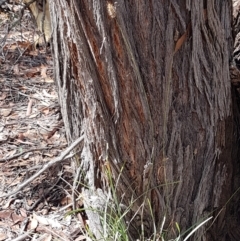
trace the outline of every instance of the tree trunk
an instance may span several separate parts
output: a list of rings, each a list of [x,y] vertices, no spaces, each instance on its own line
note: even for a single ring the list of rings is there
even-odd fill
[[[80,155],[82,172],[81,181],[89,188],[82,188],[85,206],[93,206],[94,210],[105,204],[108,197],[110,185],[106,169],[117,185],[117,196],[125,207],[130,207],[126,218],[130,223],[128,233],[130,240],[151,236],[155,227],[158,233],[165,215],[165,227],[168,238],[176,237],[175,221],[179,224],[182,232],[210,216],[217,217],[213,225],[209,223],[195,233],[194,240],[236,240],[229,237],[226,218],[228,214],[226,204],[234,190],[233,177],[233,166],[236,162],[236,157],[232,153],[233,148],[238,152],[234,131],[229,66],[233,42],[231,28],[232,1],[228,0],[216,1],[182,0],[138,1],[67,0],[50,1],[53,33],[53,53],[55,68],[55,77],[58,88],[59,98],[68,141],[72,141],[84,134],[84,145]],[[89,212],[88,216],[95,215],[90,221],[90,227],[98,238],[102,236],[98,212]],[[99,196],[99,203],[94,202],[94,196]]]

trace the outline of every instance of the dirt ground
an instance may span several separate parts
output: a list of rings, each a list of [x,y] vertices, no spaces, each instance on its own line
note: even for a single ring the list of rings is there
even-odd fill
[[[85,240],[82,229],[84,225],[82,212],[71,212],[71,196],[73,175],[70,160],[66,160],[60,164],[49,169],[16,194],[9,196],[2,196],[12,192],[18,188],[20,184],[30,177],[48,162],[60,155],[67,145],[57,94],[53,78],[53,62],[50,48],[45,46],[36,49],[33,41],[36,29],[29,12],[25,10],[21,21],[20,16],[21,5],[14,5],[8,4],[9,9],[0,11],[0,240]],[[80,200],[76,207],[81,207]]]

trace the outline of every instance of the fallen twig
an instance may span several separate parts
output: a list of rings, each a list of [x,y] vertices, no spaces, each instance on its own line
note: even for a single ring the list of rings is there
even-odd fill
[[[16,190],[15,190],[11,192],[0,196],[0,198],[7,197],[11,196],[17,193],[34,180],[38,177],[44,172],[54,165],[63,161],[70,151],[72,150],[80,143],[84,140],[84,135],[83,135],[77,139],[68,147],[63,151],[59,157],[57,157],[51,161],[47,163],[38,171],[34,174],[28,179],[19,185]]]
[[[6,158],[0,159],[0,163],[12,160],[13,159],[18,158],[20,156],[30,152],[40,151],[49,149],[54,148],[58,147],[57,146],[53,146],[51,147],[35,148],[27,150],[22,152]]]
[[[77,172],[74,179],[72,190],[72,209],[75,210],[76,210],[76,202],[75,191],[77,191],[77,187],[79,184],[79,178],[81,170],[82,170],[80,166],[79,166],[77,170]]]
[[[23,234],[22,234],[16,238],[11,240],[14,241],[20,241],[27,240],[25,239],[31,237],[31,234],[34,232],[28,232]]]

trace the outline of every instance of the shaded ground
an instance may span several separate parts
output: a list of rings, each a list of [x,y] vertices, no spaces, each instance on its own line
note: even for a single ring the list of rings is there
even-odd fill
[[[32,40],[35,29],[28,11],[26,11],[21,22],[16,20],[18,16],[19,6],[8,5],[12,8],[12,13],[0,12],[0,139],[0,195],[13,191],[21,183],[28,178],[47,162],[60,154],[67,145],[53,78],[53,65],[50,50],[45,48],[35,50]],[[8,198],[0,198],[0,240],[13,240],[17,237],[22,238],[17,240],[84,240],[84,236],[80,235],[83,224],[82,215],[66,215],[71,209],[71,192],[73,175],[70,160],[65,160],[62,165],[55,166],[34,181],[21,192]],[[13,21],[18,23],[12,28]]]

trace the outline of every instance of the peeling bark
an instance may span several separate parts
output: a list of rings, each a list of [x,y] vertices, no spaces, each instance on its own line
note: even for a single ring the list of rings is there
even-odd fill
[[[118,185],[119,198],[124,194],[122,201],[127,207],[132,197],[136,199],[128,218],[132,217],[135,212],[139,213],[133,221],[129,233],[131,241],[140,236],[141,227],[138,218],[143,219],[147,236],[151,235],[153,228],[153,221],[146,204],[142,213],[140,206],[148,198],[152,206],[156,227],[159,228],[165,214],[169,238],[173,237],[174,222],[179,222],[182,232],[204,218],[213,215],[220,217],[206,233],[206,226],[198,231],[192,240],[201,236],[201,240],[226,240],[227,234],[226,222],[221,221],[228,215],[222,209],[233,192],[233,158],[232,151],[235,141],[232,112],[231,89],[229,66],[233,42],[231,28],[232,4],[230,0],[214,1],[165,0],[153,1],[110,1],[90,0],[86,1],[68,0],[50,1],[53,32],[53,54],[55,66],[55,76],[67,137],[70,143],[84,132],[85,140],[80,162],[84,173],[82,179],[89,188],[82,191],[90,198],[84,202],[89,204],[92,195],[100,194],[104,197],[108,194],[109,184],[104,171],[107,166],[115,180],[121,175]],[[100,236],[99,229],[94,234]]]

